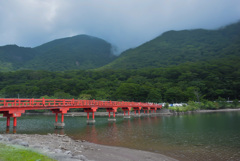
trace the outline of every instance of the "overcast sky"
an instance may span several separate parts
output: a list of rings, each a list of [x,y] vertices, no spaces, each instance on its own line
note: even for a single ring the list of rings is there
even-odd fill
[[[164,32],[170,30],[195,29],[195,28],[214,29],[218,28],[222,26],[236,22],[240,20],[240,0],[0,0],[0,46],[8,44],[16,44],[20,46],[30,47],[34,47],[55,39],[72,36],[80,34],[85,34],[101,38],[117,46],[120,50],[135,47],[158,36]]]

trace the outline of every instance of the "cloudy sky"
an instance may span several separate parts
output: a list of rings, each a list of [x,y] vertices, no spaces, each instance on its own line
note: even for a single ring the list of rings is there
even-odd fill
[[[80,34],[85,34],[101,38],[115,45],[121,50],[134,47],[152,39],[166,31],[171,30],[193,29],[197,28],[214,29],[218,28],[222,26],[236,22],[240,20],[240,0],[0,0],[0,46],[8,44],[16,44],[20,46],[30,47],[34,47],[55,39],[72,36]]]

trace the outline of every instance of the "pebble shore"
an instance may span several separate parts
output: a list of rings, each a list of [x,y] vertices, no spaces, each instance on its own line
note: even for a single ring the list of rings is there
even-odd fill
[[[95,144],[87,142],[83,140],[74,140],[69,137],[65,135],[54,134],[42,135],[34,134],[36,135],[22,134],[2,134],[0,137],[0,142],[6,144],[15,145],[27,148],[40,153],[48,156],[59,161],[94,161],[92,160],[99,161],[176,161],[175,159],[159,154],[155,153],[138,150],[131,149],[119,147],[114,147]]]

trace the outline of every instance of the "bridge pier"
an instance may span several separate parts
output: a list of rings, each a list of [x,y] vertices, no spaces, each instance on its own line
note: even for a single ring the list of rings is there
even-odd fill
[[[84,112],[87,112],[87,123],[88,125],[95,124],[96,120],[95,122],[95,118],[94,111],[95,113],[98,108],[99,107],[97,107],[92,107],[84,109]],[[92,119],[93,120],[89,119],[89,112],[93,113],[92,114]]]
[[[88,125],[93,124],[95,124],[96,120],[95,122],[95,116],[93,111],[92,113],[92,119],[93,120],[89,119],[89,112],[87,112],[87,123]]]
[[[157,108],[153,107],[151,107],[151,114],[152,116],[156,116],[157,110]]]
[[[3,117],[6,117],[6,133],[9,133],[10,124],[11,116],[13,119],[13,133],[16,133],[17,121],[17,117],[20,117],[23,112],[24,114],[25,110],[20,110],[16,108],[12,108],[8,111],[4,111],[0,112],[3,114]]]
[[[10,116],[8,116],[7,119],[6,127],[10,127]]]
[[[109,114],[109,116],[108,121],[111,122],[115,122],[116,120],[115,116],[115,112],[117,112],[117,107],[111,107],[113,108],[108,108],[106,109]],[[113,118],[111,118],[111,111],[113,114]]]
[[[141,116],[140,111],[142,107],[133,107],[133,108],[135,115],[133,116],[137,117],[140,117]],[[137,112],[138,110],[138,114],[137,116]]]
[[[55,121],[54,126],[56,129],[59,128],[61,129],[64,128],[65,125],[64,120],[64,115],[65,114],[61,113],[61,122],[58,122],[58,112],[56,112],[55,115]]]
[[[130,109],[131,111],[132,107],[123,107],[122,109],[124,112],[124,119],[128,119],[131,118],[130,115]],[[128,115],[126,115],[126,110],[128,113]]]
[[[149,116],[149,113],[150,107],[143,107],[144,113],[145,116]],[[145,111],[147,111],[147,115],[146,112]]]
[[[54,109],[50,110],[54,113],[55,113],[55,121],[54,126],[56,129],[59,128],[61,129],[64,128],[65,125],[64,120],[64,113],[68,113],[66,112],[70,109],[68,108],[62,108],[58,109]],[[58,114],[61,113],[61,122],[58,122]]]
[[[17,125],[17,118],[15,117],[13,117],[13,127],[16,127]]]

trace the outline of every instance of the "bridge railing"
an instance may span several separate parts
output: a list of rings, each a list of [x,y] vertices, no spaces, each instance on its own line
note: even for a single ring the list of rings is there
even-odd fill
[[[133,102],[115,101],[109,101],[89,100],[85,100],[65,99],[33,99],[35,98],[29,99],[22,99],[4,98],[0,98],[0,108],[3,107],[20,107],[24,106],[25,107],[29,106],[34,107],[49,107],[68,106],[75,106],[84,107],[88,106],[91,107],[93,106],[105,108],[110,107],[154,107],[161,108],[161,105],[156,104],[152,103]]]

